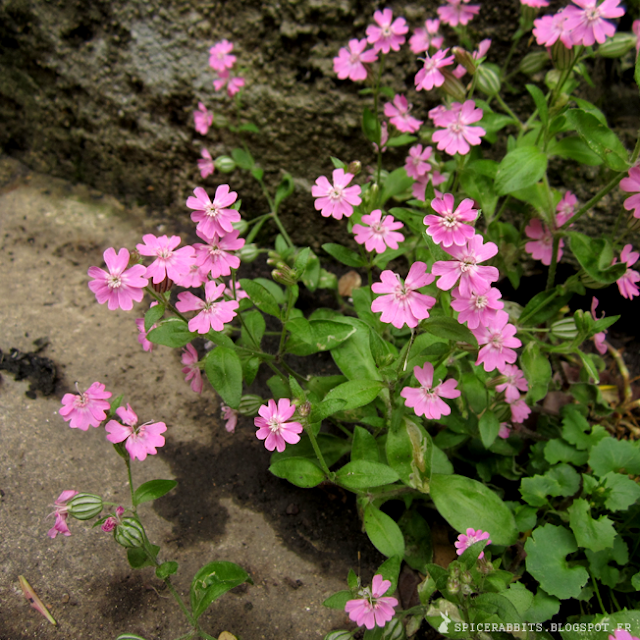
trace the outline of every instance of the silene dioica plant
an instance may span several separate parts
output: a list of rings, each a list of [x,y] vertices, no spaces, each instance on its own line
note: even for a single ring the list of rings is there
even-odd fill
[[[160,345],[182,349],[183,370],[195,393],[203,389],[202,371],[222,399],[227,431],[234,432],[239,416],[253,416],[257,436],[271,453],[271,473],[303,488],[330,482],[355,494],[358,514],[371,543],[387,558],[369,584],[351,570],[346,589],[327,599],[325,606],[343,609],[369,640],[411,638],[425,621],[447,638],[539,638],[637,640],[640,630],[637,592],[640,588],[640,455],[637,408],[622,355],[607,342],[606,331],[618,318],[598,315],[596,297],[589,309],[569,310],[572,297],[616,283],[624,298],[638,297],[637,253],[628,241],[640,215],[640,138],[631,152],[608,125],[602,111],[577,95],[594,58],[613,58],[622,70],[633,68],[640,85],[640,20],[630,33],[616,33],[615,21],[625,13],[618,0],[575,0],[553,15],[540,15],[548,0],[523,0],[511,51],[501,65],[491,62],[491,40],[476,43],[470,24],[482,7],[467,0],[450,0],[409,37],[409,25],[389,9],[376,11],[363,39],[352,39],[332,61],[337,78],[363,84],[362,130],[373,150],[364,163],[331,157],[333,169],[317,179],[310,192],[319,215],[336,220],[360,249],[325,243],[325,254],[357,271],[347,292],[309,247],[295,247],[278,215],[281,204],[295,189],[288,173],[273,190],[250,151],[250,140],[261,131],[244,116],[242,97],[245,80],[236,69],[233,43],[223,40],[211,48],[209,62],[220,101],[231,98],[235,108],[214,115],[202,102],[194,114],[195,129],[204,136],[213,125],[236,133],[241,145],[215,160],[205,148],[198,163],[203,180],[216,172],[249,171],[263,192],[267,213],[243,221],[240,200],[229,184],[195,188],[187,203],[199,242],[180,247],[181,237],[145,235],[134,251],[106,249],[106,270],[91,266],[89,287],[108,308],[129,310],[147,294],[152,303],[137,325],[144,350]],[[95,381],[84,393],[65,395],[60,413],[72,428],[101,427],[126,465],[132,494],[127,507],[104,502],[100,497],[65,490],[57,500],[51,537],[69,534],[68,517],[95,522],[126,549],[132,567],[155,566],[192,629],[186,636],[210,638],[197,621],[212,601],[250,576],[231,562],[209,562],[194,577],[186,604],[169,580],[178,564],[159,560],[159,548],[147,538],[138,507],[171,491],[176,482],[158,479],[134,488],[131,468],[164,444],[165,423],[140,423],[132,408]],[[415,101],[434,91],[443,101],[418,120],[407,98],[383,84],[386,59],[407,45],[416,56]],[[609,232],[596,238],[579,231],[579,222],[604,196],[618,188],[628,194]],[[523,306],[502,298],[499,283],[506,278],[518,289],[526,257],[547,267],[547,285]],[[600,188],[583,204],[562,183],[563,171],[548,173],[551,158],[560,166],[599,166]],[[457,558],[445,567],[434,563],[429,522],[434,510],[457,534]],[[273,279],[236,277],[240,267],[265,252],[253,242],[268,220],[277,226],[276,246],[267,252]],[[420,575],[419,604],[400,611],[395,592],[403,562]],[[295,305],[301,288],[334,290],[337,305],[304,315]],[[328,376],[311,375],[291,363],[321,351],[329,351],[340,373]],[[607,354],[619,369],[621,397],[605,400],[598,383]],[[247,393],[261,367],[269,369],[270,399]],[[522,79],[529,96],[529,113],[515,113],[508,103]],[[565,251],[577,269],[563,282],[557,282],[557,264]],[[406,148],[405,165],[393,166],[388,149]],[[513,60],[522,39],[536,43],[520,61]],[[331,631],[325,639],[348,640],[356,630]],[[204,352],[190,344],[198,337],[206,339]]]

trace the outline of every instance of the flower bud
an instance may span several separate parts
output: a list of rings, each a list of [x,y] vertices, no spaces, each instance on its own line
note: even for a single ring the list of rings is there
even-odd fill
[[[640,218],[637,218],[633,216],[629,216],[627,223],[627,228],[631,231],[639,231],[640,229]]]
[[[460,591],[460,584],[458,580],[454,578],[449,578],[447,582],[447,590],[450,594],[455,595]]]
[[[257,258],[259,254],[259,249],[255,243],[250,243],[245,245],[237,251],[236,250],[236,254],[242,262],[247,263],[253,262]]]
[[[499,72],[492,68],[493,65],[484,64],[477,68],[477,85],[478,89],[488,96],[494,96],[500,91],[501,87]]]
[[[238,413],[247,416],[253,416],[257,415],[259,407],[265,403],[265,402],[260,396],[253,394],[242,395],[238,408]]]
[[[132,517],[125,517],[116,528],[114,533],[114,537],[117,543],[126,548],[135,548],[143,546],[145,538],[145,533],[142,524],[136,519]]]
[[[241,233],[239,234],[242,235],[248,230],[248,223],[243,219],[240,220],[240,221],[232,223],[233,228]]]
[[[305,401],[305,402],[299,404],[297,408],[298,414],[302,417],[306,417],[310,415],[312,410],[312,406],[310,402],[309,401]]]
[[[519,70],[526,75],[532,75],[542,70],[549,62],[549,54],[543,51],[536,51],[528,54],[522,59],[519,66]]]
[[[558,69],[553,69],[548,71],[545,77],[545,84],[550,90],[554,90],[557,86],[559,81],[562,74]]]
[[[133,249],[130,253],[129,261],[127,267],[129,268],[135,265],[140,264],[141,260],[141,258],[140,254],[137,249]]]
[[[474,581],[469,571],[463,571],[465,572],[461,572],[460,579],[460,581],[464,584],[470,584]]]
[[[150,280],[151,288],[158,293],[163,294],[170,290],[174,283],[168,276],[164,276],[166,278],[159,283],[154,283]]]
[[[361,162],[359,160],[355,160],[350,163],[347,168],[347,173],[349,173],[355,176],[359,174],[361,172],[362,166]]]
[[[81,493],[73,497],[67,504],[68,513],[73,517],[79,520],[89,520],[99,515],[103,508],[103,502],[101,497],[93,494]]]
[[[474,75],[476,71],[476,63],[471,53],[460,47],[454,47],[451,52],[454,54],[456,63],[462,65],[469,74]]]
[[[296,284],[297,280],[295,271],[286,265],[282,264],[280,269],[274,269],[271,273],[273,280],[278,283],[287,286],[291,286]]]
[[[574,58],[574,54],[572,49],[567,49],[561,40],[557,40],[554,44],[551,49],[553,63],[556,69],[563,71],[568,69],[572,66]]]
[[[608,39],[601,45],[599,47],[596,53],[601,56],[607,58],[618,58],[623,56],[636,46],[638,39],[634,34],[628,33],[616,33],[612,38]]]
[[[552,337],[556,337],[563,340],[568,340],[577,337],[578,331],[576,324],[573,318],[565,318],[552,324],[550,334]]]
[[[462,83],[447,69],[442,69],[441,71],[445,78],[444,82],[440,88],[444,93],[450,96],[456,101],[463,102],[466,97],[466,92]]]
[[[539,10],[538,8],[532,7],[521,3],[521,8],[520,27],[522,31],[529,31],[533,26],[534,20],[538,14]]]
[[[236,168],[236,164],[234,160],[229,156],[218,156],[214,161],[214,165],[216,169],[223,173],[229,173],[233,172]]]

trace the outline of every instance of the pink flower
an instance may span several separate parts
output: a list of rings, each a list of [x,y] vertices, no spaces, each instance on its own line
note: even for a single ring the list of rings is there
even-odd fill
[[[386,103],[384,109],[384,115],[390,119],[390,123],[395,126],[398,131],[406,133],[415,133],[424,122],[411,116],[410,113],[412,106],[403,95],[398,94],[394,97],[393,104]]]
[[[386,152],[386,146],[385,146],[387,142],[389,137],[388,132],[388,128],[387,123],[383,121],[381,125],[380,138],[380,153]],[[377,143],[373,142],[372,145],[377,154],[379,147]]]
[[[443,51],[437,51],[431,58],[427,52],[424,59],[423,68],[418,71],[415,77],[416,91],[425,90],[429,91],[435,87],[439,87],[444,84],[445,78],[439,69],[450,65],[454,62],[455,56],[445,57],[449,50],[448,48]]]
[[[388,215],[383,217],[381,210],[377,209],[361,217],[364,224],[354,224],[353,230],[357,244],[364,244],[367,251],[375,251],[382,254],[388,247],[394,250],[398,248],[398,243],[404,242],[404,235],[395,231],[405,226],[400,222],[395,221],[393,216]]]
[[[455,202],[452,194],[443,194],[436,189],[435,193],[436,197],[431,202],[431,206],[439,215],[427,215],[423,221],[427,228],[427,234],[432,237],[436,244],[440,244],[444,247],[449,247],[454,244],[463,247],[475,234],[474,228],[463,222],[475,221],[478,211],[473,208],[474,201],[468,198],[464,199],[455,210],[453,209]]]
[[[457,24],[466,25],[480,11],[480,5],[468,5],[469,0],[447,0],[447,4],[442,6],[437,9],[438,16],[442,22],[456,28]]]
[[[194,196],[190,196],[185,203],[187,207],[194,210],[191,214],[192,221],[197,223],[198,230],[210,237],[215,233],[221,236],[234,230],[233,223],[240,221],[241,217],[239,212],[229,207],[236,202],[237,193],[229,190],[229,185],[224,184],[217,187],[213,202],[202,187],[194,188]]]
[[[314,205],[315,209],[320,211],[323,217],[332,217],[338,220],[342,219],[343,215],[349,218],[353,212],[353,206],[361,205],[361,199],[359,196],[361,190],[360,186],[355,185],[351,187],[346,186],[350,183],[354,176],[349,173],[345,173],[343,169],[335,169],[333,172],[333,185],[329,183],[328,179],[323,176],[317,178],[316,183],[312,188],[311,192],[313,197],[316,198]]]
[[[345,604],[345,612],[349,613],[349,618],[359,626],[363,625],[370,630],[377,626],[381,628],[385,626],[386,622],[392,619],[394,615],[394,609],[398,604],[398,600],[392,597],[384,596],[391,586],[391,581],[383,579],[382,575],[378,574],[373,577],[371,589],[367,588],[360,589],[358,593],[363,598],[350,600]]]
[[[472,293],[484,293],[489,289],[492,282],[496,282],[500,276],[497,268],[490,266],[481,266],[477,263],[486,261],[497,254],[498,248],[493,242],[483,243],[482,235],[476,234],[463,246],[453,245],[445,249],[454,259],[450,261],[436,261],[432,268],[432,273],[440,277],[437,283],[438,288],[442,290],[450,290],[460,279],[459,290],[463,297],[471,297]]]
[[[640,51],[640,20],[635,20],[632,24],[632,31],[636,36],[637,37],[636,48],[637,51]]]
[[[626,244],[623,249],[620,256],[621,262],[626,264],[628,268],[623,276],[616,281],[621,295],[625,298],[632,299],[640,294],[640,292],[636,283],[640,281],[640,273],[629,268],[635,264],[640,256],[638,252],[632,251],[632,244]]]
[[[411,50],[414,54],[418,54],[429,51],[432,46],[435,49],[440,49],[445,39],[439,33],[440,21],[437,19],[433,20],[427,19],[425,23],[425,29],[417,28],[411,37],[409,43]]]
[[[544,46],[551,47],[556,41],[560,40],[567,49],[572,49],[573,45],[572,35],[572,31],[566,27],[566,21],[567,15],[564,9],[552,16],[548,15],[536,19],[534,22],[533,34],[538,44]]]
[[[405,41],[405,35],[408,31],[408,27],[404,18],[400,17],[394,20],[391,8],[387,8],[382,11],[375,11],[374,16],[374,20],[378,26],[374,25],[369,25],[366,30],[368,42],[374,46],[375,53],[381,51],[386,55],[390,50],[399,51],[400,47]]]
[[[523,5],[534,8],[540,8],[547,7],[549,3],[549,0],[520,0],[522,5]]]
[[[194,247],[196,251],[196,256],[195,260],[198,267],[206,274],[211,274],[212,278],[217,278],[221,276],[227,276],[231,274],[231,269],[237,269],[240,265],[240,259],[231,252],[241,249],[244,245],[246,241],[242,238],[238,238],[240,232],[236,230],[221,237],[215,232],[211,238],[197,229],[195,233],[207,243],[196,243]]]
[[[600,44],[604,43],[607,37],[613,36],[615,32],[615,26],[604,18],[617,18],[623,16],[625,12],[622,7],[618,7],[620,0],[604,0],[599,6],[596,0],[572,0],[576,6],[568,6],[563,10],[566,17],[566,29],[572,30],[572,39],[574,44],[590,46],[596,41]]]
[[[518,356],[513,349],[522,346],[521,341],[514,337],[516,333],[516,327],[508,323],[509,315],[503,311],[497,311],[496,316],[492,324],[487,327],[479,327],[472,331],[480,345],[486,345],[480,349],[476,363],[476,367],[483,363],[485,371],[489,372],[495,369],[502,372],[507,363],[513,364]]]
[[[223,420],[225,420],[225,427],[226,431],[233,434],[237,425],[238,415],[238,411],[231,408],[221,403],[221,415]]]
[[[625,200],[624,204],[624,208],[629,211],[633,211],[633,216],[636,218],[640,218],[640,167],[634,166],[629,169],[629,175],[620,182],[620,187],[624,192],[635,194]]]
[[[296,444],[300,439],[299,433],[303,431],[302,425],[298,422],[288,422],[295,412],[296,408],[287,398],[281,398],[277,404],[273,399],[269,400],[267,405],[263,405],[258,409],[259,417],[254,418],[254,425],[259,428],[256,433],[257,438],[265,441],[265,448],[271,452],[275,449],[279,452],[283,452],[287,444]]]
[[[511,431],[511,429],[508,423],[504,422],[500,423],[500,428],[497,436],[503,439],[508,439],[510,435]]]
[[[464,551],[476,543],[483,540],[487,540],[487,545],[492,543],[489,538],[490,534],[481,530],[475,530],[471,528],[467,528],[466,534],[459,534],[457,541],[453,544],[456,548],[456,553],[461,556],[464,552]],[[482,559],[484,556],[484,552],[481,552],[477,559]]]
[[[596,350],[602,355],[607,354],[607,346],[605,343],[607,331],[605,330],[594,335],[592,339],[593,339]],[[598,299],[594,296],[592,299],[591,310],[591,314],[594,320],[597,321],[596,310],[599,303]],[[606,317],[603,313],[602,318]]]
[[[199,358],[195,349],[191,344],[187,344],[182,354],[181,361],[185,366],[181,370],[184,375],[185,373],[185,381],[191,380],[191,388],[193,392],[200,394],[203,389],[203,380],[199,364]]]
[[[469,152],[471,145],[479,145],[482,137],[486,132],[481,126],[468,126],[482,119],[483,115],[482,109],[476,108],[474,100],[467,100],[462,104],[454,102],[449,110],[438,112],[433,122],[438,126],[446,127],[444,130],[437,130],[432,136],[432,140],[438,143],[437,150],[442,150],[451,155],[458,153],[463,155]],[[428,113],[431,117],[433,110]]]
[[[85,391],[77,395],[68,393],[63,396],[62,401],[62,408],[58,411],[64,420],[69,422],[70,428],[78,428],[86,432],[89,426],[99,427],[102,421],[106,419],[106,413],[110,408],[110,403],[106,400],[112,396],[111,392],[105,391],[105,385],[99,382],[95,382]]]
[[[60,533],[66,536],[70,536],[71,533],[66,522],[68,515],[68,510],[67,503],[80,492],[73,490],[66,490],[61,493],[59,497],[55,501],[55,510],[48,517],[55,516],[55,522],[53,527],[48,532],[48,536],[53,539]]]
[[[202,158],[197,161],[198,167],[202,178],[205,178],[214,173],[215,167],[212,157],[207,149],[203,148],[201,152]]]
[[[206,135],[213,122],[213,114],[209,112],[203,103],[199,101],[198,105],[198,109],[193,113],[195,126],[196,131],[202,135]]]
[[[512,422],[519,423],[523,423],[530,414],[531,410],[523,399],[519,399],[509,403],[511,412]]]
[[[169,238],[165,235],[157,237],[152,234],[145,234],[143,238],[144,244],[140,243],[135,247],[142,256],[156,256],[154,262],[146,268],[145,277],[151,278],[154,284],[162,283],[167,277],[173,280],[189,270],[193,261],[194,251],[193,247],[186,246],[176,250],[181,241],[180,236],[173,236]]]
[[[377,56],[374,50],[365,51],[367,44],[367,40],[351,39],[348,44],[348,49],[343,47],[339,51],[338,56],[333,59],[334,71],[338,76],[339,79],[344,80],[348,78],[354,82],[367,79],[367,70],[364,65],[377,61]]]
[[[145,277],[146,267],[137,264],[128,269],[130,255],[127,249],[122,247],[117,255],[114,248],[108,248],[103,255],[109,274],[100,268],[93,266],[88,269],[88,276],[94,280],[87,284],[96,297],[97,301],[101,304],[108,302],[108,309],[113,310],[120,308],[127,311],[132,309],[134,301],[139,303],[143,297],[143,290],[149,282]]]
[[[138,330],[138,334],[137,339],[140,344],[145,352],[149,352],[152,351],[155,345],[147,339],[147,336],[150,331],[157,327],[156,323],[150,327],[149,331],[146,331],[145,326],[145,322],[144,318],[139,318],[135,320],[136,326]]]
[[[640,640],[637,636],[632,636],[630,632],[624,629],[616,628],[613,635],[609,635],[608,640]]]
[[[414,409],[416,415],[420,416],[424,415],[427,419],[437,420],[443,415],[449,415],[451,411],[449,405],[442,400],[443,397],[452,399],[461,396],[461,391],[455,388],[457,384],[456,379],[449,379],[433,388],[434,366],[427,361],[422,368],[414,366],[414,375],[420,384],[420,388],[404,387],[400,394],[405,400],[405,405]]]
[[[220,91],[227,84],[227,93],[229,97],[233,97],[237,93],[245,86],[245,79],[241,77],[235,77],[230,75],[229,71],[224,71],[219,73],[219,77],[213,80],[213,86],[216,91]]]
[[[180,275],[180,277],[175,279],[176,284],[185,288],[195,288],[199,287],[207,281],[208,270],[198,267],[195,261],[190,266],[189,271]]]
[[[434,282],[434,277],[426,272],[427,266],[422,262],[414,262],[404,283],[399,275],[389,270],[383,271],[380,276],[381,282],[372,284],[372,291],[379,294],[386,294],[376,298],[372,303],[371,308],[373,312],[382,312],[381,322],[390,323],[397,328],[402,328],[405,324],[411,328],[416,327],[421,320],[429,317],[429,310],[435,305],[436,301],[434,297],[420,293],[416,290]]]
[[[233,285],[232,280],[229,280],[226,287],[225,286],[224,294],[230,299],[240,300],[244,298],[249,298],[249,296],[242,288],[239,282],[235,282],[235,297],[233,291]]]
[[[423,147],[419,144],[411,147],[405,163],[405,168],[408,176],[417,180],[431,170],[431,166],[427,161],[430,157],[432,153],[432,147],[428,146],[423,151]]]
[[[553,236],[549,228],[538,219],[534,218],[525,228],[525,233],[527,237],[536,241],[528,242],[524,245],[527,253],[531,254],[534,259],[539,260],[545,265],[549,266],[552,260],[553,242]],[[564,244],[562,238],[559,243],[557,259],[559,261],[563,255],[562,248]]]
[[[575,213],[578,201],[575,195],[571,191],[567,191],[556,207],[556,226],[561,227],[572,218]]]
[[[114,444],[125,441],[125,447],[132,459],[144,460],[149,455],[157,454],[156,448],[165,445],[165,438],[161,435],[167,428],[164,422],[147,423],[137,426],[138,418],[128,403],[126,407],[119,407],[116,412],[122,423],[112,420],[108,422],[105,428],[108,434],[106,439]]]
[[[460,292],[459,288],[455,288],[452,293],[454,299],[451,303],[451,307],[455,310],[459,312],[458,320],[461,323],[467,322],[468,329],[475,329],[481,326],[487,326],[493,322],[497,311],[503,308],[504,304],[500,301],[501,293],[498,289],[491,287],[482,293],[470,292],[470,296],[463,296]]]
[[[101,526],[102,532],[109,533],[113,531],[114,528],[120,524],[120,519],[124,513],[124,509],[122,506],[118,506],[114,516],[109,516],[104,522]]]
[[[225,39],[210,48],[209,66],[216,71],[223,72],[232,68],[236,60],[236,56],[230,54],[234,47],[233,43],[230,42]]]
[[[505,392],[505,398],[508,403],[512,403],[516,401],[520,398],[520,391],[524,392],[528,392],[528,385],[527,381],[524,377],[523,372],[516,366],[507,364],[500,370],[504,377],[504,381],[496,386],[496,390],[499,392]]]
[[[200,299],[190,292],[181,292],[178,296],[176,307],[180,312],[195,311],[200,311],[188,324],[189,331],[206,334],[210,328],[216,331],[222,331],[225,324],[229,322],[237,315],[234,310],[238,308],[239,304],[236,300],[227,301],[223,300],[216,302],[222,295],[225,287],[224,283],[217,285],[214,281],[210,281],[205,284],[205,300]]]

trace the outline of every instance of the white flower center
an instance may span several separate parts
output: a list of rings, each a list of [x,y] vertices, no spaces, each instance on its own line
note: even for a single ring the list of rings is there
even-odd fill
[[[108,287],[111,289],[117,289],[121,287],[122,283],[122,279],[120,274],[111,274],[107,280]]]
[[[204,207],[204,211],[206,215],[212,218],[214,218],[219,215],[220,211],[219,207],[215,204],[214,203],[210,203]]]
[[[443,219],[441,224],[446,227],[450,229],[455,227],[458,225],[458,221],[454,215],[452,214],[454,213],[448,213]]]
[[[480,311],[484,309],[487,305],[488,304],[488,300],[487,296],[481,296],[483,295],[475,297],[474,301],[474,305],[476,308],[476,310]]]
[[[328,194],[329,199],[335,202],[342,200],[343,196],[343,189],[339,187],[332,187]]]
[[[493,348],[499,351],[502,351],[503,345],[503,338],[501,332],[496,334],[492,334],[489,343]]]
[[[278,433],[281,429],[281,423],[278,417],[279,416],[274,416],[270,418],[267,422],[269,429],[274,433]]]
[[[476,261],[472,256],[467,256],[460,261],[460,270],[462,273],[466,273],[473,269],[476,265]]]

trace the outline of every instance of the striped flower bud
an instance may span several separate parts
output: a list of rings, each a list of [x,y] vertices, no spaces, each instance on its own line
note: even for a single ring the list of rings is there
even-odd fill
[[[93,494],[81,493],[73,497],[67,504],[68,513],[73,517],[79,520],[89,520],[99,515],[103,508],[103,502],[101,497]]]
[[[125,517],[117,527],[114,532],[114,537],[117,543],[126,548],[138,548],[143,546],[145,538],[145,533],[142,524],[136,519],[132,517]]]

